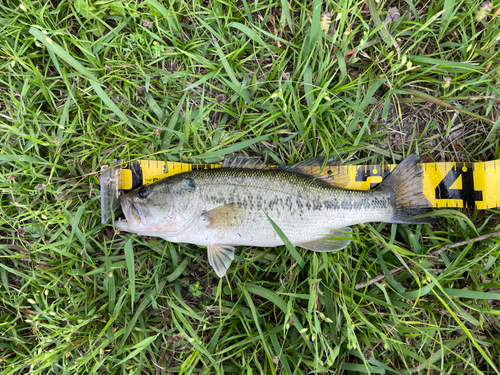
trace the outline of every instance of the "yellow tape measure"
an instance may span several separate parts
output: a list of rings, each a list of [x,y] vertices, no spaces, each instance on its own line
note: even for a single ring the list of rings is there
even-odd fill
[[[464,207],[482,209],[500,207],[500,159],[495,161],[471,163],[422,163],[424,193],[434,207],[439,208],[451,207],[456,208]],[[171,175],[194,170],[220,168],[222,165],[210,164],[193,164],[147,160],[140,160],[128,164],[124,164],[122,168],[122,190],[134,189],[144,184],[148,184]],[[350,189],[368,190],[382,181],[384,177],[396,167],[395,163],[390,165],[345,165],[340,167],[339,173],[348,182],[344,187]]]

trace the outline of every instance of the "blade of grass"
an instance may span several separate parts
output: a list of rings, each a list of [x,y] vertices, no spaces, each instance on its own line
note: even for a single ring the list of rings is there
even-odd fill
[[[374,82],[367,92],[365,96],[361,102],[357,108],[356,106],[353,119],[350,124],[348,128],[349,132],[354,132],[357,127],[360,120],[362,118],[365,116],[363,112],[374,95],[377,90],[386,82],[386,78],[381,78]]]
[[[66,51],[56,43],[49,37],[36,28],[32,26],[29,31],[31,34],[41,42],[50,50],[64,60],[71,66],[86,77],[96,93],[112,112],[125,122],[130,124],[130,121],[127,116],[123,113],[102,89],[97,78]]]
[[[263,135],[258,137],[237,143],[223,149],[214,151],[209,151],[203,154],[197,156],[196,159],[209,159],[222,156],[236,152],[246,148],[256,143],[269,139],[269,135]],[[221,148],[219,146],[215,148]]]
[[[175,269],[168,277],[167,275],[167,282],[171,283],[172,282],[179,278],[186,267],[189,263],[189,258],[185,258]]]
[[[392,44],[394,39],[389,32],[385,23],[383,23],[379,15],[379,12],[375,0],[367,0],[366,4],[367,4],[374,23],[377,30],[380,35],[384,41],[388,46]]]
[[[290,242],[286,236],[276,223],[271,219],[265,211],[264,212],[267,218],[280,238],[284,243],[286,247],[289,251],[297,263],[300,267],[300,268],[304,268],[304,263],[302,258],[298,251],[295,249],[294,245]]]
[[[228,24],[228,27],[232,27],[237,29],[244,33],[246,35],[251,39],[265,48],[268,48],[268,45],[262,40],[258,34],[245,25],[236,22],[232,22]]]
[[[416,96],[429,102],[435,104],[439,105],[446,108],[452,109],[459,112],[469,115],[486,122],[493,124],[493,121],[487,118],[469,111],[462,109],[456,107],[440,99],[414,89],[407,89],[403,89],[410,94]]]
[[[130,321],[126,327],[118,348],[116,349],[119,354],[122,351],[126,343],[127,338],[131,333],[134,328],[135,323],[144,310],[151,302],[151,300],[158,292],[156,288],[152,288],[148,293],[144,295],[141,303]],[[158,286],[160,291],[164,286],[166,284],[166,280],[160,282]]]
[[[483,71],[486,69],[479,65],[467,63],[460,62],[448,61],[440,59],[431,58],[423,56],[413,55],[409,55],[408,58],[415,62],[432,65],[435,66],[439,66],[445,68],[456,68],[456,71],[466,73],[472,71]]]
[[[309,45],[309,51],[313,51],[313,50],[318,38],[320,27],[320,19],[322,7],[322,1],[320,0],[315,0],[314,2],[312,14],[311,25]]]
[[[132,314],[134,310],[135,298],[135,270],[134,253],[132,245],[132,239],[130,239],[125,243],[124,250],[125,254],[126,262],[129,278],[129,288],[131,299],[131,308]]]
[[[497,368],[488,354],[484,350],[477,342],[463,322],[455,313],[439,294],[435,293],[434,287],[431,290],[437,298],[441,301],[442,305],[446,308],[453,318],[456,323],[461,327],[463,331],[468,337],[471,341],[473,345],[476,349],[489,364],[493,368],[498,372],[499,372],[498,368]],[[427,274],[440,290],[441,288],[439,281],[430,273]],[[446,297],[446,292],[442,290],[442,291]]]
[[[255,294],[268,300],[278,307],[284,314],[288,314],[289,312],[287,308],[287,305],[284,300],[275,293],[263,287],[248,283],[243,285],[239,286],[249,292]],[[304,327],[302,325],[298,320],[298,317],[292,313],[291,321],[297,330],[299,332],[303,332]],[[312,351],[312,346],[309,340],[305,340],[306,344]],[[304,333],[300,334],[304,336]]]
[[[253,315],[253,323],[256,327],[258,332],[261,339],[260,342],[267,356],[266,356],[269,362],[272,375],[276,373],[274,370],[274,366],[272,366],[272,360],[273,356],[267,344],[267,340],[261,327],[259,321],[256,307],[249,293],[246,289],[242,289],[243,294]]]
[[[134,349],[131,353],[122,360],[118,362],[115,366],[116,367],[127,361],[132,358],[136,357],[138,353],[139,353],[147,349],[148,346],[157,338],[159,334],[157,334],[157,335],[149,337],[143,340],[139,343],[130,348],[130,349]]]
[[[440,27],[440,31],[438,39],[442,39],[442,38],[448,29],[450,23],[453,18],[452,17],[454,13],[454,7],[455,3],[458,8],[461,4],[460,3],[456,4],[457,3],[455,0],[444,0],[443,8],[444,12],[442,18]]]
[[[283,351],[278,340],[278,338],[276,334],[277,330],[281,327],[273,327],[269,322],[266,326],[267,332],[268,333],[271,340],[271,342],[274,348],[275,354],[279,359],[281,364],[282,364],[284,369],[287,374],[291,374],[292,372],[288,363],[285,356],[283,355]]]

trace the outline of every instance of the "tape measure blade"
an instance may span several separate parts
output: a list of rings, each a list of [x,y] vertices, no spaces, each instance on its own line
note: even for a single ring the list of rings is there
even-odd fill
[[[500,168],[497,168],[497,160],[492,161],[484,162],[484,188],[484,202],[485,208],[494,208],[500,206]]]
[[[500,168],[497,168],[497,160],[488,162],[470,163],[455,163],[451,162],[435,163],[422,163],[424,193],[433,207],[465,207],[482,209],[498,207],[500,203]],[[147,184],[175,174],[193,170],[218,168],[222,165],[214,164],[201,165],[176,162],[169,162],[145,160],[141,160],[126,167],[132,172],[129,176],[128,172],[123,174],[123,186],[135,188],[143,184]],[[389,173],[393,171],[396,165],[392,164],[384,165],[349,165],[337,166],[337,175],[345,177],[341,187],[350,189],[365,190],[372,188],[377,184]]]

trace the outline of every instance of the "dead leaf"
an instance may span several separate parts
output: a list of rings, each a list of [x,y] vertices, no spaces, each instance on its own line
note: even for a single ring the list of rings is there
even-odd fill
[[[500,15],[500,7],[493,15],[492,19],[489,21],[488,20],[488,24],[494,19],[498,16]]]
[[[275,19],[274,15],[271,15],[269,19],[270,22],[272,23],[275,37],[278,37],[278,33],[277,29],[275,25]],[[281,46],[281,42],[277,39],[276,38],[277,45],[280,49]]]
[[[352,49],[346,52],[346,56],[352,55],[353,54],[357,52],[357,48],[353,48],[355,49]]]
[[[390,7],[388,11],[388,13],[384,22],[388,23],[392,23],[398,21],[400,18],[401,17],[397,7]]]

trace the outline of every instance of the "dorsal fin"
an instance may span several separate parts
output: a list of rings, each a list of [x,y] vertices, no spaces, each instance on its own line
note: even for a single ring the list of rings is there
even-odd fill
[[[224,160],[222,166],[224,168],[237,168],[260,169],[267,169],[271,168],[266,165],[259,159],[255,157],[242,156],[236,155],[228,155]]]
[[[325,155],[313,158],[307,159],[296,163],[280,167],[281,170],[298,173],[322,180],[336,187],[343,187],[347,186],[349,179],[346,166],[341,166],[341,161],[337,158],[329,156],[326,160]]]

